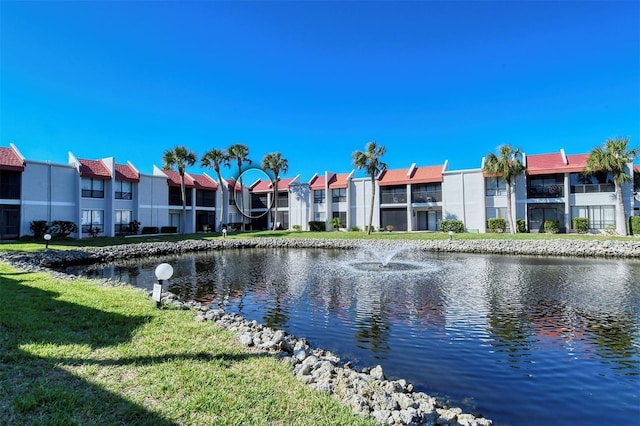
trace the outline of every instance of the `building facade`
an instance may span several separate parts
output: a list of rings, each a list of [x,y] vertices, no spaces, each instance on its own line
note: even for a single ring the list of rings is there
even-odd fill
[[[279,179],[277,198],[271,180],[263,179],[241,185],[233,179],[218,182],[210,176],[185,173],[185,206],[182,205],[181,177],[177,172],[154,167],[151,175],[141,174],[132,163],[120,164],[112,157],[95,160],[80,159],[69,153],[67,165],[25,159],[15,145],[0,148],[0,240],[10,240],[32,234],[30,228],[33,221],[66,221],[75,223],[79,231],[72,237],[111,236],[131,234],[130,223],[134,221],[160,232],[220,232],[223,225],[236,229],[260,230],[276,228],[309,230],[309,222],[324,222],[328,230],[333,217],[339,219],[341,228],[366,230],[372,213],[374,229],[400,231],[439,231],[441,220],[454,219],[461,220],[468,232],[487,232],[489,218],[507,218],[507,198],[505,182],[499,177],[486,175],[481,164],[477,169],[449,170],[448,163],[430,166],[411,164],[408,168],[384,170],[372,181],[369,177],[355,177],[355,172],[315,174],[308,182],[301,182],[300,177]],[[577,217],[588,218],[592,232],[609,232],[621,226],[616,220],[617,200],[613,178],[605,173],[582,175],[589,154],[568,155],[561,149],[558,153],[523,155],[525,172],[517,177],[513,186],[512,205],[514,220],[523,219],[529,232],[543,232],[545,220],[558,220],[560,232],[572,232],[572,220]],[[626,215],[640,215],[639,167],[628,164],[628,172],[636,181],[621,186]],[[371,202],[374,191],[373,210]]]

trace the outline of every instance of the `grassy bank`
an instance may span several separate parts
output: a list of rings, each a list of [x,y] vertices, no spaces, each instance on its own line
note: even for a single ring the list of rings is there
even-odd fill
[[[270,231],[231,232],[226,238],[297,238],[350,239],[393,240],[449,240],[449,235],[442,232],[376,232],[369,235],[363,232],[342,232],[332,231],[322,232]],[[71,239],[53,240],[48,247],[60,250],[87,247],[99,247],[142,242],[177,241],[188,239],[219,239],[223,237],[216,233],[197,233],[195,234],[172,234],[126,237],[107,237],[87,238],[79,240]],[[635,236],[621,237],[606,235],[584,234],[556,234],[534,233],[509,234],[501,233],[459,233],[452,237],[457,240],[547,240],[552,239],[583,240],[602,240],[637,241]],[[44,241],[35,241],[27,238],[21,241],[12,241],[0,242],[0,250],[21,251],[40,251],[45,249]]]
[[[314,391],[300,383],[291,375],[290,368],[271,357],[248,352],[237,344],[229,333],[218,329],[214,324],[194,322],[194,312],[166,308],[160,310],[139,290],[126,287],[100,287],[84,281],[59,281],[46,274],[20,272],[0,262],[0,291],[3,296],[0,311],[0,424],[105,425],[125,424],[148,425],[234,425],[247,424],[314,425],[375,424],[354,414],[327,395]]]

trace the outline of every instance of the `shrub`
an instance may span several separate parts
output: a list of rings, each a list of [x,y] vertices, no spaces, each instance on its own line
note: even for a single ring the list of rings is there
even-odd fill
[[[127,234],[137,235],[141,225],[139,221],[135,220],[131,222],[130,221],[128,228]]]
[[[590,227],[588,218],[578,217],[576,217],[572,219],[572,226],[574,230],[575,231],[581,234],[585,234],[585,233],[589,232]]]
[[[455,233],[464,233],[464,224],[461,220],[455,219],[449,219],[447,220],[440,220],[440,228],[442,232],[447,232],[452,231]]]
[[[49,229],[49,226],[46,220],[38,220],[36,221],[32,221],[30,225],[30,230],[35,238],[38,239],[42,239]]]
[[[519,233],[525,233],[527,232],[526,225],[526,221],[523,219],[517,219],[516,222],[516,232]]]
[[[629,229],[630,231],[630,235],[639,235],[640,237],[640,216],[631,216],[630,219],[630,224]]]
[[[607,224],[604,230],[605,234],[610,235],[617,235],[617,230],[615,225],[613,224]]]
[[[388,232],[392,232],[394,228],[394,226],[392,225],[388,225],[385,227]]]
[[[502,218],[491,218],[488,220],[488,224],[490,232],[495,233],[504,233],[506,229],[506,220]]]
[[[354,226],[350,228],[350,232],[360,232],[361,230],[358,226]]]
[[[160,229],[160,233],[177,233],[177,227],[175,226],[162,226]]]
[[[310,230],[314,232],[319,232],[326,231],[326,223],[322,221],[310,221],[309,224]]]
[[[559,231],[559,220],[545,220],[544,225],[544,229],[545,233],[554,234],[558,233]]]
[[[155,234],[159,233],[159,231],[158,227],[154,226],[146,226],[142,228],[141,234],[146,235],[151,234]]]
[[[77,225],[73,222],[69,221],[53,221],[49,229],[50,233],[55,236],[63,238],[68,237],[72,233],[74,233],[78,231]]]
[[[293,224],[292,228],[294,231],[299,232],[302,230],[301,225],[296,225],[298,224],[294,225]]]

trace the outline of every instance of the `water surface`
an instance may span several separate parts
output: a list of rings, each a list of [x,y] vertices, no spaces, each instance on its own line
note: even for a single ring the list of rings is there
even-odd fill
[[[632,261],[451,254],[445,255],[399,252],[392,258],[379,257],[375,250],[346,251],[297,249],[242,249],[160,258],[96,267],[81,272],[113,277],[150,290],[154,280],[153,268],[165,260],[174,265],[175,275],[169,282],[169,289],[185,298],[209,303],[309,340],[312,345],[327,349],[363,368],[381,364],[389,378],[405,378],[419,390],[448,400],[468,412],[481,413],[499,425],[573,425],[632,424],[640,419],[640,263]],[[379,261],[389,262],[388,268],[380,268]]]

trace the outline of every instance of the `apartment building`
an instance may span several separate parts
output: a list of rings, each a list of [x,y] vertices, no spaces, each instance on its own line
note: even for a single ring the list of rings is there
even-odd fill
[[[373,181],[368,177],[355,177],[354,169],[348,173],[326,172],[314,175],[308,182],[300,182],[300,176],[279,179],[277,198],[273,194],[273,181],[262,178],[242,186],[233,179],[218,181],[206,174],[185,173],[186,209],[182,209],[181,178],[177,172],[154,167],[151,175],[141,174],[132,163],[120,164],[112,157],[95,160],[77,158],[70,152],[67,165],[25,159],[14,144],[0,148],[0,239],[8,240],[31,234],[29,227],[34,220],[71,221],[78,225],[77,237],[126,235],[130,221],[138,220],[141,225],[187,233],[220,231],[220,223],[253,230],[272,229],[274,222],[278,228],[308,230],[310,221],[325,222],[328,230],[332,218],[339,217],[342,228],[366,228],[372,213],[374,229],[400,231],[438,231],[442,219],[461,219],[469,232],[487,232],[489,218],[507,218],[506,185],[500,177],[486,175],[481,168],[449,171],[448,163],[426,166],[411,165],[407,168],[383,170]],[[516,178],[511,208],[516,219],[524,219],[529,232],[542,232],[546,220],[559,220],[561,232],[571,232],[573,217],[587,217],[593,232],[605,232],[616,226],[616,194],[612,177],[603,172],[584,177],[582,173],[589,154],[568,155],[561,150],[555,153],[524,155],[525,172]],[[640,195],[631,183],[622,186],[626,215],[640,215]],[[640,167],[629,164],[629,171],[640,173]],[[372,211],[370,198],[376,190]]]

